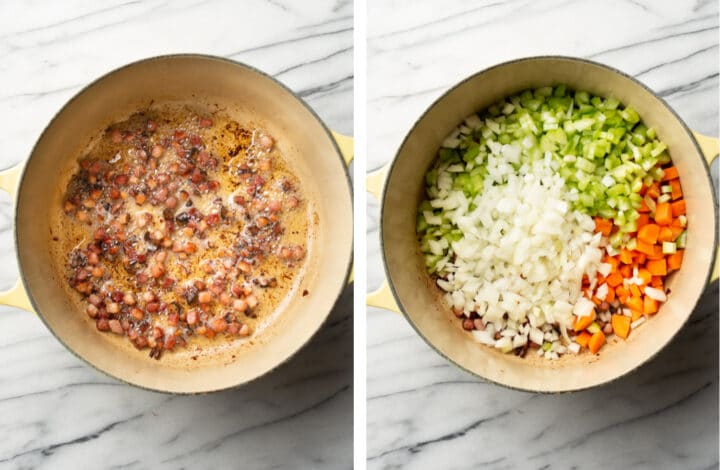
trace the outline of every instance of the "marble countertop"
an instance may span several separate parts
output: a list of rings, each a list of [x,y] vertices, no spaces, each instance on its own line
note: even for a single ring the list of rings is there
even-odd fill
[[[415,468],[420,469],[610,469],[631,468],[702,469],[718,467],[718,282],[712,283],[686,326],[660,356],[620,381],[590,391],[560,395],[541,395],[509,390],[483,382],[449,364],[427,346],[402,317],[371,308],[368,315],[367,444],[369,469]],[[549,54],[573,55],[605,62],[639,78],[666,99],[695,131],[718,136],[718,4],[712,1],[633,0],[589,1],[463,1],[399,0],[395,2],[368,2],[368,170],[377,169],[390,160],[415,118],[452,84],[492,64],[523,56]],[[379,252],[377,203],[370,197],[367,218],[368,260],[368,289],[380,287],[383,276]]]
[[[0,436],[0,468],[105,468],[126,469],[165,468],[350,468],[352,464],[352,366],[352,288],[347,288],[324,327],[301,352],[275,372],[240,389],[202,396],[173,396],[139,390],[117,382],[92,369],[62,347],[35,315],[11,308],[0,308]],[[194,52],[221,55],[245,62],[274,75],[301,95],[335,131],[352,134],[353,57],[353,6],[351,0],[299,2],[285,0],[215,1],[125,1],[101,2],[76,0],[59,2],[0,2],[0,139],[3,143],[0,168],[23,161],[45,125],[61,106],[85,84],[116,67],[141,58],[167,53]],[[6,194],[0,201],[0,288],[11,287],[18,273],[12,245],[12,206]]]

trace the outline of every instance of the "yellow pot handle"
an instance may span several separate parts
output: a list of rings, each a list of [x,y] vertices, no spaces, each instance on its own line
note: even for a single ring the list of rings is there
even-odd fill
[[[389,287],[387,280],[384,280],[382,286],[377,290],[366,295],[366,304],[369,306],[380,308],[397,313],[401,313],[393,294]],[[389,170],[390,165],[386,165],[380,169],[369,174],[366,179],[366,189],[380,202],[381,193]]]
[[[346,164],[349,166],[352,161],[354,157],[354,141],[353,137],[344,135],[331,130],[331,134],[337,145]],[[353,282],[354,278],[354,268],[351,268],[350,275],[348,279],[348,284]]]
[[[23,165],[22,163],[15,166],[5,170],[0,171],[0,188],[9,194],[14,201],[15,197],[20,177],[22,172]]]
[[[32,312],[34,311],[21,281],[18,279],[13,287],[6,291],[0,293],[0,305],[10,306],[20,308]],[[16,194],[18,185],[23,166],[22,163],[0,172],[0,188],[8,193],[14,201]]]
[[[709,165],[717,158],[720,153],[720,139],[704,135],[693,131],[693,134],[703,154]],[[716,256],[714,269],[710,279],[711,282],[717,280],[720,275],[720,247]]]
[[[351,163],[354,157],[354,141],[353,137],[344,135],[331,130],[331,133],[347,165]]]
[[[34,313],[34,309],[28,297],[22,282],[19,278],[13,287],[6,291],[0,292],[0,305],[15,307]]]

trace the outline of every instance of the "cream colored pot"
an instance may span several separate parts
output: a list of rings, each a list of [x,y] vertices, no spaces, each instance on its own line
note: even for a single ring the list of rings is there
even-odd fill
[[[513,388],[544,392],[572,391],[596,386],[620,377],[649,360],[668,343],[688,319],[711,276],[717,248],[717,207],[707,164],[718,154],[718,140],[693,133],[667,104],[644,85],[624,73],[594,62],[567,57],[533,57],[501,64],[473,75],[452,88],[428,108],[405,137],[393,161],[388,167],[369,177],[368,186],[381,202],[380,236],[388,283],[368,297],[368,304],[402,312],[410,323],[429,345],[450,361],[479,377]],[[671,276],[666,285],[673,291],[659,312],[625,341],[615,338],[596,356],[587,352],[577,355],[566,355],[557,361],[548,361],[531,354],[524,359],[504,354],[475,342],[469,334],[460,328],[450,309],[444,302],[439,290],[426,273],[415,232],[416,209],[423,193],[424,174],[431,164],[444,137],[467,116],[521,90],[560,83],[604,96],[612,96],[636,109],[645,123],[655,128],[660,138],[668,145],[670,154],[679,171],[685,196],[689,223],[687,248],[681,270]]]
[[[346,164],[352,156],[352,139],[332,133],[303,101],[275,79],[246,65],[220,58],[200,55],[174,55],[143,60],[118,69],[92,83],[66,104],[45,129],[25,165],[0,173],[0,186],[12,194],[15,200],[15,240],[21,280],[14,288],[0,295],[0,303],[34,311],[61,342],[79,357],[110,376],[137,386],[164,392],[195,393],[219,390],[243,384],[271,370],[289,358],[307,342],[327,317],[349,277],[352,253],[352,194]],[[48,221],[52,212],[61,209],[61,197],[68,175],[90,140],[109,126],[150,105],[168,103],[187,103],[196,109],[223,112],[238,121],[258,123],[272,134],[290,166],[302,182],[306,198],[313,205],[317,217],[306,270],[298,292],[309,291],[307,296],[298,295],[288,301],[278,319],[250,341],[207,345],[200,354],[182,350],[167,354],[159,361],[148,358],[147,351],[136,351],[124,338],[98,333],[67,288],[61,272],[53,261]]]

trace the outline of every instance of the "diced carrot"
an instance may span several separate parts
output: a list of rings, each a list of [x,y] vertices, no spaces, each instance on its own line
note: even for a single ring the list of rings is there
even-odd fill
[[[683,194],[682,191],[679,179],[675,179],[670,181],[670,184],[672,188],[671,198],[674,200],[681,198]]]
[[[674,218],[670,225],[672,227],[680,228],[684,229],[685,228],[679,218]]]
[[[624,248],[622,248],[619,256],[621,263],[625,264],[626,265],[632,264],[633,260],[633,256],[631,251]]]
[[[637,296],[631,296],[626,300],[625,305],[632,310],[643,312],[643,305],[641,297]]]
[[[635,250],[639,252],[647,255],[651,255],[654,254],[653,244],[648,243],[638,239],[637,242]]]
[[[615,290],[611,288],[609,288],[608,291],[605,301],[609,303],[614,301],[615,297]]]
[[[613,314],[611,318],[611,323],[613,328],[613,332],[617,335],[626,340],[630,332],[631,319],[625,315]]]
[[[588,332],[584,331],[575,337],[575,342],[577,342],[580,346],[584,348],[588,346],[589,341],[592,335]]]
[[[646,193],[646,197],[647,196],[654,200],[658,198],[660,196],[661,192],[659,187],[657,183],[653,183],[648,189]]]
[[[632,296],[635,297],[641,297],[642,293],[637,285],[633,284],[631,284],[629,288]]]
[[[643,253],[637,252],[635,258],[637,264],[639,265],[643,265],[645,262],[647,257],[645,253]]]
[[[641,201],[641,204],[639,208],[638,207],[638,212],[643,213],[648,213],[650,212],[650,208],[647,205],[644,199],[644,197]]]
[[[596,306],[601,306],[599,305],[603,302],[597,297],[592,295],[591,300]]]
[[[588,347],[593,354],[597,353],[602,346],[605,342],[605,336],[602,331],[598,331],[598,332],[592,335],[588,343]]]
[[[627,296],[628,293],[626,288],[622,285],[618,285],[615,290],[618,297]]]
[[[645,285],[649,284],[652,279],[652,275],[647,269],[643,268],[639,268],[638,271],[638,277],[643,280],[643,285]]]
[[[599,273],[597,275],[597,280],[596,285],[600,286],[601,285],[606,282],[606,277]]]
[[[657,313],[659,308],[657,300],[654,299],[646,295],[643,300],[643,313],[646,315],[651,315]]]
[[[684,228],[682,227],[677,227],[672,225],[671,224],[670,229],[672,233],[672,240],[670,241],[675,241],[678,237],[684,230]]]
[[[631,310],[631,321],[635,321],[641,317],[643,316],[643,312],[641,311]]]
[[[641,186],[639,193],[642,197],[643,196],[646,194],[648,187],[643,183]]]
[[[672,271],[680,269],[682,263],[684,250],[677,250],[676,253],[669,255],[667,259],[667,266],[668,270]]]
[[[662,253],[662,249],[660,245],[653,245],[653,254],[651,255],[647,255],[647,260],[657,260],[664,259],[664,254]]]
[[[672,211],[670,203],[657,203],[656,208],[654,219],[657,224],[662,225],[669,225],[672,221]]]
[[[596,317],[595,309],[593,309],[590,315],[583,316],[579,317],[580,316],[576,316],[574,321],[573,326],[574,331],[579,332],[584,330],[593,323]]]
[[[622,284],[623,278],[621,274],[617,271],[616,271],[614,272],[613,272],[608,276],[606,280],[607,284],[611,287],[616,287]]]
[[[664,288],[663,287],[663,278],[660,276],[653,276],[651,281],[650,284],[651,286],[660,289]]]
[[[643,226],[644,226],[650,223],[650,217],[648,213],[641,213],[636,221],[636,225],[639,231]]]
[[[618,268],[619,262],[617,258],[613,257],[607,256],[603,262],[611,265],[611,273],[616,272]]]
[[[637,239],[652,245],[653,244],[657,243],[659,233],[660,229],[660,226],[655,224],[647,224],[640,229],[638,231]]]
[[[661,181],[668,181],[679,178],[679,175],[677,170],[676,167],[672,166],[671,167],[665,168],[663,174]]]
[[[620,272],[623,277],[623,278],[627,279],[632,277],[632,266],[630,265],[624,265],[620,267]]]
[[[611,233],[613,225],[612,221],[603,218],[595,217],[595,222],[596,226],[595,228],[596,232],[600,232],[605,236],[609,236]]]
[[[675,217],[686,214],[686,204],[684,198],[679,200],[671,203],[671,208],[672,216]]]
[[[673,232],[671,228],[672,227],[662,227],[659,232],[658,237],[658,241],[663,242],[670,242],[674,241],[675,237],[673,237]]]
[[[646,267],[651,274],[659,276],[663,276],[667,274],[667,267],[665,259],[661,259],[657,260],[651,260],[646,263]]]

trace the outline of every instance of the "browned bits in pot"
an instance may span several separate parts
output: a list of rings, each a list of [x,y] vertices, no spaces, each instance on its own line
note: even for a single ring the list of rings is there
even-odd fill
[[[123,138],[121,131],[118,129],[113,129],[110,133],[110,138],[113,143],[118,143],[122,142]]]
[[[149,349],[151,357],[158,359],[166,352],[182,348],[202,337],[215,340],[249,336],[262,324],[261,320],[290,289],[306,252],[308,214],[297,210],[302,192],[297,180],[288,170],[272,136],[262,129],[246,129],[224,117],[185,112],[168,116],[148,110],[124,122],[112,125],[79,162],[59,209],[78,236],[67,251],[66,276],[71,288],[84,300],[83,314],[94,321],[97,330],[127,337],[137,349]]]
[[[227,323],[225,319],[221,317],[216,317],[212,319],[210,323],[210,327],[214,332],[219,333],[224,332],[227,328]]]
[[[213,301],[213,293],[209,291],[203,291],[198,294],[198,300],[201,304],[205,304],[209,303]]]
[[[108,321],[108,324],[110,329],[113,333],[120,334],[124,334],[124,331],[119,320],[115,319],[113,319]]]
[[[271,151],[274,145],[274,140],[270,135],[263,133],[261,133],[258,137],[258,145],[265,151]]]

